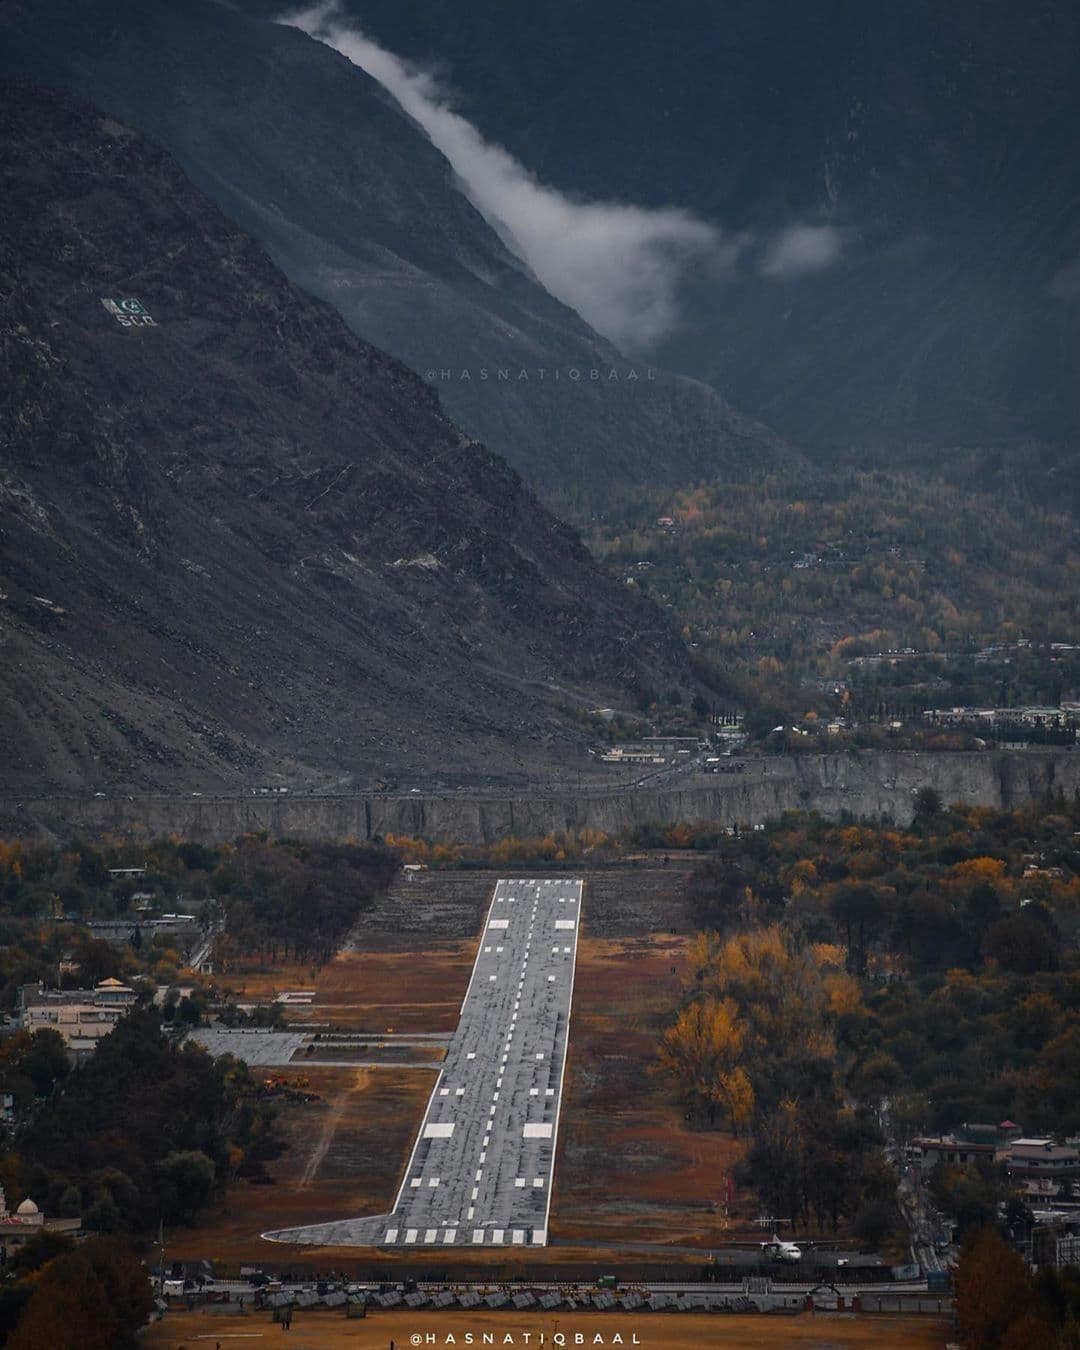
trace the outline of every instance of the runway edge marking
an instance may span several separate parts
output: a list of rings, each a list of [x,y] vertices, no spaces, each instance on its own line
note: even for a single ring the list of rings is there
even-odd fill
[[[426,1105],[418,1127],[412,1150],[401,1178],[400,1185],[389,1215],[396,1213],[402,1201],[416,1154],[423,1137],[424,1127],[444,1077],[445,1065],[440,1069]],[[459,1024],[464,1011],[483,952],[483,942],[500,887],[505,883],[498,879],[493,890],[491,899],[487,908],[479,938],[470,979],[459,1012]]]
[[[559,1090],[557,1101],[552,1146],[551,1178],[548,1186],[545,1213],[544,1246],[548,1245],[550,1230],[550,1212],[556,1182],[558,1145],[562,1102],[568,1090],[567,1078],[570,1044],[570,1038],[578,945],[582,924],[584,880],[574,883],[578,886],[577,909],[572,957],[570,990],[567,1011],[567,1021]]]

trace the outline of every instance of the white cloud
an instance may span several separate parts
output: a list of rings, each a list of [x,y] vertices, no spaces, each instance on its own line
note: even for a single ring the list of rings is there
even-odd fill
[[[843,242],[840,231],[830,226],[793,225],[783,230],[770,241],[759,267],[760,272],[765,276],[781,280],[793,278],[828,267],[838,258]]]
[[[473,125],[452,109],[448,97],[431,74],[404,62],[343,21],[333,5],[320,5],[283,20],[331,46],[386,87],[451,163],[472,202],[552,294],[573,308],[602,335],[633,350],[647,349],[679,325],[679,288],[688,277],[705,272],[711,277],[728,272],[747,239],[727,236],[716,227],[677,207],[655,209],[620,203],[577,201],[540,182],[503,148],[485,140]]]

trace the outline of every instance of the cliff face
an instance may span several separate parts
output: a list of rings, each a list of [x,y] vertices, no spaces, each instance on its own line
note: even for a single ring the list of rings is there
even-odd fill
[[[557,708],[641,683],[690,686],[685,651],[659,611],[598,568],[575,535],[544,510],[508,465],[449,422],[429,387],[392,358],[356,337],[332,309],[301,291],[150,142],[69,95],[24,85],[5,89],[0,114],[0,523],[0,781],[8,791],[238,789],[275,771],[297,784],[371,783],[385,774],[430,773],[449,761],[459,773],[499,773],[558,754],[568,734]]]
[[[631,790],[570,796],[379,795],[342,797],[197,799],[147,796],[107,799],[0,800],[0,832],[10,835],[121,832],[136,827],[156,835],[175,831],[188,838],[207,842],[230,839],[249,829],[302,838],[367,838],[388,833],[478,844],[510,836],[529,837],[586,826],[612,834],[641,823],[714,822],[750,827],[792,809],[815,810],[828,817],[885,815],[905,824],[911,819],[914,794],[932,785],[946,802],[961,801],[1009,810],[1054,791],[1071,795],[1080,789],[1080,753],[1049,751],[920,754],[907,752],[775,758],[735,777],[699,777],[676,790]]]

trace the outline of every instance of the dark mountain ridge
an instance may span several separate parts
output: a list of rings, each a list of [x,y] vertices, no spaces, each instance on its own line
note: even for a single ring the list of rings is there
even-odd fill
[[[256,20],[207,0],[9,0],[0,11],[0,72],[71,88],[167,147],[199,187],[255,238],[292,279],[335,306],[355,330],[423,374],[434,372],[447,409],[468,431],[505,456],[538,487],[583,482],[678,482],[721,473],[758,474],[798,458],[773,433],[737,412],[707,383],[659,370],[651,381],[541,380],[538,369],[627,371],[626,357],[548,294],[468,201],[444,157],[379,84],[335,52],[295,29]],[[480,368],[530,373],[530,380],[481,381]]]
[[[547,513],[504,462],[449,422],[431,389],[399,363],[355,336],[332,308],[300,291],[151,142],[67,93],[25,85],[5,87],[0,110],[0,289],[4,294],[0,452],[0,640],[4,646],[0,744],[6,791],[234,787],[257,781],[364,784],[389,775],[541,773],[573,741],[556,709],[650,685],[691,687],[685,651],[658,610],[596,567],[575,534]]]
[[[1014,446],[1033,439],[1075,446],[1080,431],[1080,175],[1080,8],[1071,0],[954,0],[906,0],[903,6],[827,0],[809,6],[796,0],[675,0],[661,7],[604,0],[586,6],[543,0],[522,8],[491,0],[449,6],[444,0],[341,0],[340,11],[392,52],[449,74],[461,112],[548,184],[586,198],[684,207],[721,227],[753,236],[732,278],[718,285],[701,278],[687,297],[687,324],[653,353],[658,363],[716,383],[731,400],[820,458],[875,449],[893,459],[913,446]],[[763,265],[776,232],[798,225],[836,230],[839,252],[830,266],[771,275]],[[278,12],[271,0],[240,0],[250,12]]]

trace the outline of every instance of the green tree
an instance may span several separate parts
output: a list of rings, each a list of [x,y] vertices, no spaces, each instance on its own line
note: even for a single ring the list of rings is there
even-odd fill
[[[76,948],[76,958],[79,964],[79,980],[82,987],[89,987],[106,979],[119,977],[122,966],[120,952],[107,941],[86,936]]]
[[[886,1201],[876,1200],[861,1205],[854,1218],[853,1231],[860,1242],[869,1248],[876,1249],[882,1245],[896,1226],[896,1212],[894,1206]]]
[[[21,1276],[33,1272],[57,1257],[72,1250],[74,1246],[73,1239],[67,1235],[44,1229],[37,1233],[17,1249],[10,1263],[11,1271]]]
[[[914,800],[914,822],[918,827],[927,828],[936,822],[943,812],[943,802],[939,792],[933,786],[926,786],[918,791]]]
[[[79,1188],[69,1184],[61,1194],[58,1205],[58,1210],[61,1216],[67,1218],[80,1217],[82,1210],[82,1196]]]
[[[998,919],[987,930],[982,943],[983,956],[994,960],[1005,969],[1022,975],[1054,968],[1056,953],[1051,934],[1046,925],[1023,914]]]
[[[200,1208],[209,1200],[215,1184],[216,1173],[213,1161],[200,1150],[171,1151],[156,1167],[160,1181],[164,1216],[166,1220],[186,1223],[191,1221]]]
[[[105,1234],[117,1233],[122,1225],[121,1211],[113,1197],[107,1189],[101,1189],[83,1215],[83,1226],[87,1231]]]
[[[870,885],[844,884],[836,887],[830,908],[834,921],[844,929],[849,953],[849,964],[854,972],[859,972],[865,967],[868,941],[881,925],[884,917],[883,907],[877,891]]]
[[[993,1224],[996,1220],[1000,1187],[973,1166],[958,1166],[938,1162],[930,1176],[930,1193],[933,1203],[939,1210],[952,1216],[962,1234]]]
[[[859,1066],[852,1080],[852,1088],[858,1098],[863,1102],[875,1104],[892,1095],[904,1080],[903,1072],[896,1060],[890,1055],[882,1052],[869,1055]]]
[[[67,1076],[70,1066],[65,1043],[60,1034],[51,1028],[43,1028],[33,1034],[30,1045],[22,1059],[22,1068],[32,1082],[37,1096],[45,1096],[51,1092],[55,1084]]]

